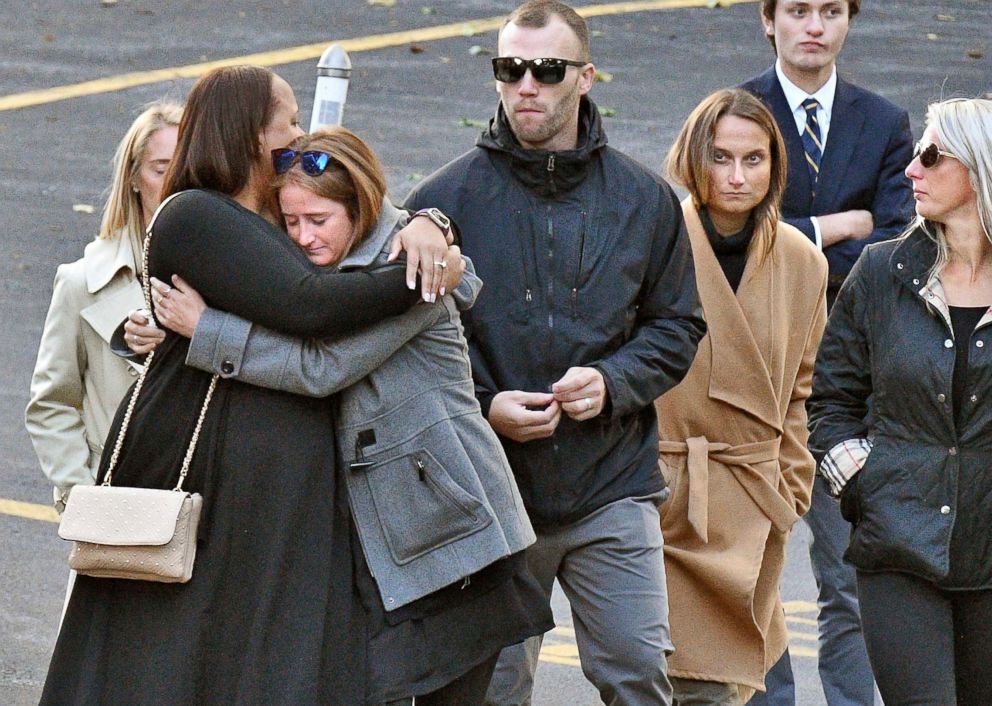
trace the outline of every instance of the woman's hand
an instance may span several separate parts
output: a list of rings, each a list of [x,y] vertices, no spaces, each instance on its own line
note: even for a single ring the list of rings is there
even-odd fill
[[[449,244],[454,241],[450,233],[446,237],[440,228],[429,218],[413,218],[397,235],[393,240],[389,257],[390,262],[396,259],[402,250],[406,252],[407,275],[407,286],[414,290],[416,275],[420,271],[422,283],[422,299],[427,302],[435,302],[437,294],[444,294],[458,285],[464,272],[464,265],[458,248]]]
[[[155,309],[155,317],[163,326],[176,333],[187,338],[191,338],[202,315],[207,307],[205,302],[199,293],[177,275],[172,275],[173,287],[153,277],[151,279],[152,297]]]
[[[439,291],[442,296],[445,292],[452,291],[457,288],[462,279],[466,269],[465,259],[461,254],[460,247],[456,245],[449,245],[443,260],[445,264],[443,268],[444,278]]]
[[[156,348],[164,339],[166,334],[151,321],[147,309],[138,309],[130,312],[124,326],[124,340],[129,349],[137,355],[146,355]]]

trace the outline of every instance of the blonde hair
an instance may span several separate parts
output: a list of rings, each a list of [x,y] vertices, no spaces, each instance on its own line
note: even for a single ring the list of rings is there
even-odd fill
[[[98,237],[102,239],[114,239],[118,237],[130,237],[139,268],[145,227],[140,196],[135,190],[135,184],[147,146],[151,138],[160,129],[179,125],[183,107],[173,102],[157,101],[150,104],[134,121],[118,145],[112,163],[112,179],[104,209]]]
[[[363,140],[345,128],[337,126],[327,126],[314,133],[297,138],[289,147],[297,152],[316,151],[328,154],[330,158],[327,167],[320,175],[312,176],[304,172],[299,160],[284,174],[275,177],[272,184],[272,199],[274,212],[278,214],[278,191],[286,185],[292,183],[321,197],[342,203],[352,224],[351,240],[341,258],[371,233],[379,218],[387,187],[385,175],[377,156]]]
[[[986,238],[992,243],[992,100],[979,98],[954,98],[933,103],[928,106],[926,118],[926,127],[932,127],[944,150],[951,152],[968,171],[970,184],[975,191],[980,224]],[[917,214],[905,232],[905,236],[920,227],[937,244],[937,256],[930,275],[938,274],[948,262],[950,254],[943,223],[929,221]]]
[[[717,123],[723,116],[735,116],[752,121],[764,130],[769,139],[771,166],[771,172],[768,192],[752,212],[754,219],[754,234],[751,247],[758,249],[765,258],[773,248],[779,221],[779,204],[786,185],[787,163],[784,141],[773,115],[759,99],[743,89],[722,89],[703,99],[688,117],[667,156],[665,165],[669,178],[689,190],[694,206],[698,209],[706,206],[711,187],[710,174],[713,152],[713,145]]]

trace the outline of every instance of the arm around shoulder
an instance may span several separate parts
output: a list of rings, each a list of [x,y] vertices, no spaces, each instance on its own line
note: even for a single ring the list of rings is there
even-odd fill
[[[367,272],[337,274],[322,272],[309,263],[284,233],[226,198],[198,190],[182,193],[162,209],[155,223],[150,249],[150,268],[157,277],[167,282],[172,274],[178,274],[202,295],[209,305],[274,329],[295,335],[335,335],[402,313],[417,300],[417,294],[406,288],[404,267],[399,266]]]

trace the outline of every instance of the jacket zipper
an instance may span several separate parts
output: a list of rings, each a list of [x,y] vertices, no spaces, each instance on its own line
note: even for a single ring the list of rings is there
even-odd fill
[[[556,184],[554,179],[555,163],[555,154],[551,153],[548,158],[546,169],[548,173],[548,179],[551,193],[556,195],[557,191]]]
[[[548,242],[547,249],[547,254],[549,262],[549,272],[547,290],[549,306],[548,313],[548,326],[552,331],[554,327],[554,287],[553,283],[554,279],[553,275],[554,269],[554,227],[551,209],[550,205],[546,207],[547,229]],[[553,154],[549,159],[549,168],[553,166]]]
[[[587,223],[587,215],[585,211],[581,211],[581,222],[578,263],[571,293],[572,317],[573,319],[577,317],[577,290],[580,283],[584,260],[584,243],[586,235]]]

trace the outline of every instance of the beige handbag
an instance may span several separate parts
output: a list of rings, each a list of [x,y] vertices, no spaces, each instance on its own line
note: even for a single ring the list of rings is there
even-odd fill
[[[173,583],[185,583],[191,579],[196,550],[197,529],[202,505],[202,495],[182,491],[204,418],[219,376],[213,376],[181,468],[177,485],[171,490],[111,486],[111,480],[136,401],[154,356],[153,350],[132,392],[103,483],[96,486],[76,486],[70,494],[58,530],[59,537],[74,542],[68,565],[82,575]],[[147,260],[151,231],[150,224],[145,244],[143,288],[147,307],[151,307]]]

